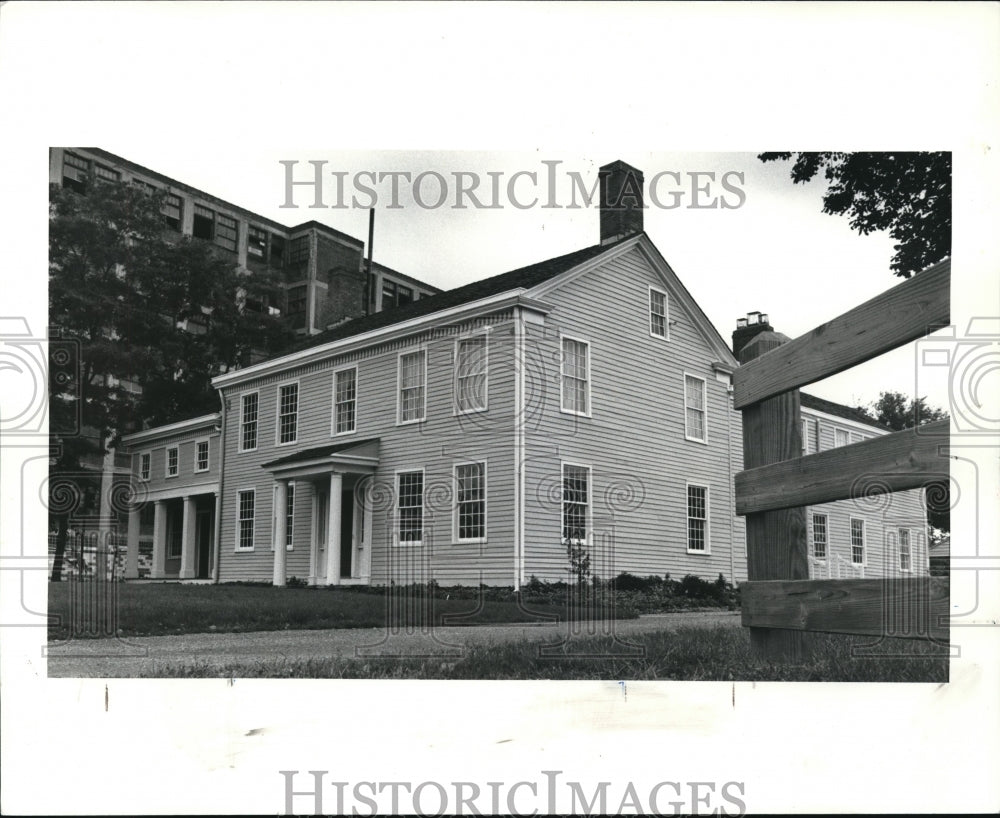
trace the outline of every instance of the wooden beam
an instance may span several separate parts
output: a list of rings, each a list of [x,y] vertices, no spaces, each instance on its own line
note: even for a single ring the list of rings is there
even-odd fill
[[[913,639],[932,639],[946,645],[949,639],[949,578],[918,577],[912,578],[748,582],[740,586],[743,625],[754,628],[773,628]]]
[[[939,449],[948,446],[950,421],[945,420],[861,442],[740,472],[735,477],[736,513],[742,515],[868,496],[923,487],[934,477],[947,477],[950,461]]]
[[[734,374],[734,406],[740,409],[772,396],[816,381],[840,372],[923,336],[937,328],[947,325],[950,319],[950,259],[919,273],[895,287],[755,360],[740,367]]]

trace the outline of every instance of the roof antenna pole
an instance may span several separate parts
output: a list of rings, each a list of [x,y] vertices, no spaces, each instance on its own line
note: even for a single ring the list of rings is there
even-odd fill
[[[371,314],[376,296],[374,289],[374,281],[372,261],[373,251],[374,230],[375,216],[375,210],[373,206],[369,211],[369,223],[368,242],[367,265],[367,276],[365,290],[365,304],[364,309],[365,315]]]

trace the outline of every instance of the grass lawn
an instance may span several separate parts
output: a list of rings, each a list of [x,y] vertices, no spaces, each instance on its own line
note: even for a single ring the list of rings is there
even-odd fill
[[[49,640],[87,637],[89,613],[82,613],[97,589],[118,596],[112,605],[114,629],[122,636],[143,636],[211,632],[239,632],[294,629],[353,628],[383,627],[388,624],[479,625],[493,623],[545,621],[556,615],[565,620],[571,609],[565,602],[546,600],[525,602],[523,607],[513,600],[444,599],[406,591],[394,593],[392,599],[372,589],[363,591],[344,588],[281,588],[243,584],[191,585],[156,583],[77,584],[71,593],[71,582],[49,583]],[[616,610],[609,615],[634,618],[635,611]]]
[[[928,644],[906,640],[817,634],[817,653],[809,662],[797,666],[777,665],[759,661],[751,653],[748,630],[740,627],[685,628],[674,631],[631,635],[627,640],[641,647],[640,656],[616,657],[608,654],[622,650],[607,637],[584,639],[571,643],[572,656],[543,656],[538,641],[469,647],[463,657],[453,662],[436,659],[352,659],[330,658],[236,662],[223,668],[189,664],[155,672],[157,677],[332,678],[469,679],[521,679],[745,681],[948,682],[948,651],[939,647],[931,656]]]

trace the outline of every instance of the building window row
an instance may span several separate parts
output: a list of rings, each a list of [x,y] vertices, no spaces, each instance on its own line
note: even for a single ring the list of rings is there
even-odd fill
[[[199,440],[195,442],[194,473],[206,472],[210,469],[209,452],[209,440]],[[165,449],[165,477],[171,478],[179,476],[179,446],[170,446]],[[138,475],[140,480],[144,482],[151,480],[151,452],[140,452],[138,458]]]

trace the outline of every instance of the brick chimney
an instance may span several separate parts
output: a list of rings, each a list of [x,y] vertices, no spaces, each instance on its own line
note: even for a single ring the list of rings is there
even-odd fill
[[[600,201],[600,244],[607,244],[622,238],[643,232],[643,186],[644,178],[642,172],[619,159],[599,169]]]
[[[768,314],[757,311],[748,312],[746,317],[737,320],[737,326],[732,335],[732,347],[734,355],[743,363],[762,354],[766,351],[789,341],[788,337],[781,333],[775,332],[769,322]],[[740,355],[752,341],[756,351],[752,354]]]

